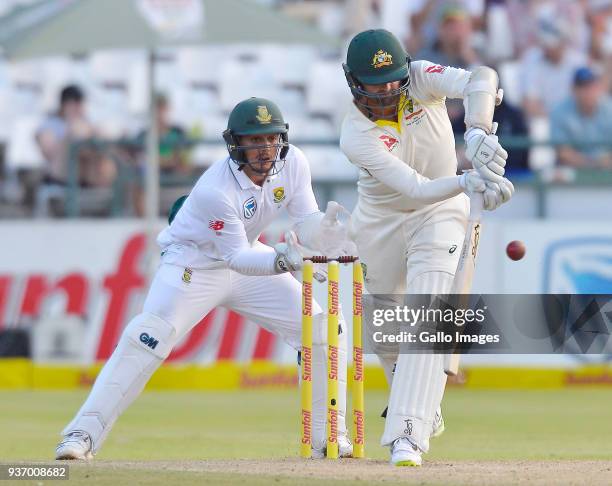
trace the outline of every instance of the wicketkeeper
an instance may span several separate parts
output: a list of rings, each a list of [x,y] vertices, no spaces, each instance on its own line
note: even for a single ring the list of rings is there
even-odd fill
[[[340,206],[335,203],[329,205],[326,215],[320,212],[312,190],[309,164],[302,151],[288,142],[288,128],[278,107],[271,100],[251,98],[238,104],[230,114],[227,130],[223,134],[230,156],[213,164],[200,178],[171,223],[157,238],[162,250],[161,263],[153,280],[142,311],[127,325],[113,354],[100,373],[89,396],[74,418],[63,430],[64,437],[56,449],[56,459],[89,459],[99,450],[118,417],[138,396],[151,376],[181,339],[214,307],[223,306],[239,313],[276,334],[296,350],[301,348],[301,284],[289,273],[301,269],[303,258],[295,235],[304,246],[323,252],[334,251],[342,255],[348,229],[335,218]],[[326,316],[316,301],[313,306],[313,457],[324,457],[326,449],[326,349],[327,331]],[[352,445],[347,436],[345,419],[346,399],[346,325],[340,315],[339,338],[339,450],[342,457],[352,456]],[[285,243],[270,247],[258,242],[258,236],[286,209],[293,222],[294,231],[287,232]]]
[[[344,70],[354,102],[342,125],[340,146],[351,162],[359,168],[358,202],[352,216],[352,234],[366,272],[364,306],[376,305],[373,294],[445,294],[450,291],[466,229],[469,201],[465,193],[482,192],[486,209],[493,210],[511,198],[514,186],[503,177],[507,154],[493,133],[493,112],[502,95],[496,72],[488,67],[478,67],[472,72],[434,64],[425,60],[413,62],[400,43],[389,31],[369,30],[355,36],[350,43]],[[390,446],[392,464],[420,466],[422,453],[429,451],[429,436],[441,433],[443,422],[439,409],[446,381],[443,365],[443,355],[437,354],[379,355],[391,390],[382,445]],[[466,154],[475,169],[458,176],[454,137],[445,104],[445,98],[464,98]]]

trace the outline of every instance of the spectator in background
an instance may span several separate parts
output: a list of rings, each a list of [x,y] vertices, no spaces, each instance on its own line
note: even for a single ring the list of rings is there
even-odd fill
[[[566,27],[564,33],[567,42],[579,51],[586,52],[587,48],[588,26],[586,20],[586,13],[584,7],[585,0],[578,1],[540,0],[488,0],[488,2],[505,7],[509,24],[513,34],[513,46],[516,54],[520,56],[529,48],[538,44],[541,18],[554,18],[561,21]]]
[[[556,107],[551,116],[551,123],[552,141],[562,144],[558,146],[558,164],[578,168],[612,168],[612,109],[612,99],[605,91],[604,83],[600,74],[592,69],[584,66],[575,72],[573,84],[573,95]]]
[[[472,23],[467,11],[457,4],[449,4],[442,12],[438,26],[435,43],[430,47],[420,50],[415,57],[417,59],[425,59],[444,66],[449,66],[468,69],[480,64],[480,59],[473,46],[473,38]]]
[[[529,133],[527,123],[524,114],[521,109],[511,104],[505,98],[500,105],[495,108],[494,117],[494,121],[498,123],[498,127],[497,134],[503,146],[508,148],[508,156],[506,168],[507,171],[513,171],[517,170],[522,171],[529,170],[528,159],[528,149],[521,147],[514,148],[507,142],[508,137],[517,138],[527,138]]]
[[[596,61],[602,63],[607,72],[611,72],[612,68],[612,0],[589,0],[587,6],[587,17],[590,27],[590,55]]]
[[[460,4],[452,3],[447,5],[441,13],[435,42],[431,48],[423,49],[416,54],[415,59],[424,59],[445,66],[456,67],[469,70],[480,64],[480,60],[472,45],[472,23],[467,11]],[[456,137],[462,137],[465,131],[463,99],[446,99],[447,112]],[[458,149],[458,160],[462,160],[462,151]],[[469,165],[468,160],[463,160],[464,164]]]
[[[538,18],[538,45],[527,50],[522,57],[519,70],[521,74],[520,84],[523,98],[522,102],[524,110],[529,117],[545,117],[549,115],[553,107],[569,95],[574,71],[580,66],[585,64],[585,57],[569,45],[569,29],[562,17],[556,17],[551,13]]]
[[[169,101],[166,96],[162,94],[158,94],[155,99],[156,109],[156,117],[159,140],[160,170],[161,174],[188,174],[192,170],[189,157],[189,151],[190,143],[187,135],[183,128],[170,122],[170,106]],[[143,148],[143,154],[145,153],[146,145],[147,131],[145,130],[138,135],[137,141]]]
[[[381,23],[381,27],[395,34],[405,46],[409,46],[412,35],[412,17],[417,7],[418,1],[394,0],[383,0],[380,9]],[[356,33],[364,29],[360,29],[351,33]]]
[[[157,128],[159,140],[159,153],[160,175],[165,176],[175,175],[180,176],[194,175],[194,168],[191,164],[189,151],[191,143],[183,127],[170,123],[170,104],[168,98],[163,94],[158,94],[155,99]],[[147,130],[142,130],[136,140],[138,149],[136,153],[132,153],[132,159],[137,166],[139,171],[144,169],[146,161]],[[144,215],[144,190],[140,182],[131,187],[135,215],[140,216]],[[167,185],[167,181],[161,180],[162,185]]]
[[[413,14],[411,18],[412,24],[412,37],[408,46],[410,52],[416,52],[422,49],[431,48],[435,42],[438,35],[440,23],[445,12],[450,9],[455,9],[463,11],[466,15],[473,29],[479,30],[483,28],[484,0],[413,0]]]
[[[60,103],[58,112],[48,117],[42,124],[36,134],[36,139],[42,154],[47,163],[43,183],[65,185],[68,177],[69,150],[72,143],[95,137],[96,133],[94,127],[86,118],[84,106],[85,98],[81,89],[73,84],[62,89],[60,96]],[[78,152],[79,172],[79,182],[81,186],[97,187],[111,185],[116,176],[116,168],[113,162],[90,148],[83,148]]]

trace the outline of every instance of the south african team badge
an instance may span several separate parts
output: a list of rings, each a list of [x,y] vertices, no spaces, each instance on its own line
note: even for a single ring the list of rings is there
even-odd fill
[[[250,197],[250,198],[246,200],[243,204],[243,213],[245,218],[247,219],[251,219],[255,213],[257,208],[257,203],[255,197]]]
[[[191,279],[193,271],[191,268],[186,267],[184,270],[183,276],[182,278],[183,282],[187,283],[187,284],[191,283]]]
[[[278,203],[282,202],[285,198],[285,194],[284,187],[278,187],[273,189],[274,201],[274,203]]]
[[[269,124],[272,120],[272,116],[269,112],[267,106],[263,105],[257,107],[257,112],[256,119],[262,124]]]

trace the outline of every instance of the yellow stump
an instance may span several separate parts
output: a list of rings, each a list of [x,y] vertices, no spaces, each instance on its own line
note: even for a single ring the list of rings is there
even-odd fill
[[[305,261],[303,267],[302,306],[302,337],[301,360],[301,449],[301,457],[307,458],[311,458],[312,428],[312,316],[313,274],[313,263],[310,261]]]
[[[338,459],[338,374],[339,370],[338,355],[338,345],[339,339],[338,335],[339,323],[339,266],[337,261],[328,262],[328,331],[327,335],[328,345],[327,373],[328,375],[327,398],[328,405],[327,424],[327,458],[332,459]]]
[[[362,334],[362,316],[363,310],[362,303],[363,281],[363,274],[361,265],[358,260],[353,263],[353,381],[352,385],[353,407],[353,429],[352,434],[354,442],[353,457],[357,458],[361,458],[365,457],[365,419],[364,396],[364,372]]]

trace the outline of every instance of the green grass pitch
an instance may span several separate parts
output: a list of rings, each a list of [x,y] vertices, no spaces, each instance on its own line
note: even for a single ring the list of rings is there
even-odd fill
[[[447,430],[442,437],[433,440],[424,467],[415,473],[388,466],[388,451],[379,444],[384,422],[379,416],[386,403],[386,392],[366,392],[366,461],[344,460],[335,473],[330,461],[304,461],[299,458],[299,395],[297,391],[185,392],[145,392],[121,417],[92,465],[80,464],[72,468],[70,484],[211,484],[336,484],[356,471],[380,470],[382,474],[370,479],[385,480],[386,469],[406,480],[417,473],[421,484],[444,484],[444,468],[473,465],[477,470],[480,464],[503,468],[515,464],[569,464],[573,461],[594,461],[609,472],[612,468],[612,390],[583,388],[553,391],[480,391],[449,389],[442,404]],[[87,395],[85,391],[12,392],[3,390],[0,394],[0,462],[50,461],[62,427],[69,421]],[[497,483],[513,482],[511,476],[503,476]],[[470,479],[457,476],[455,483]]]

